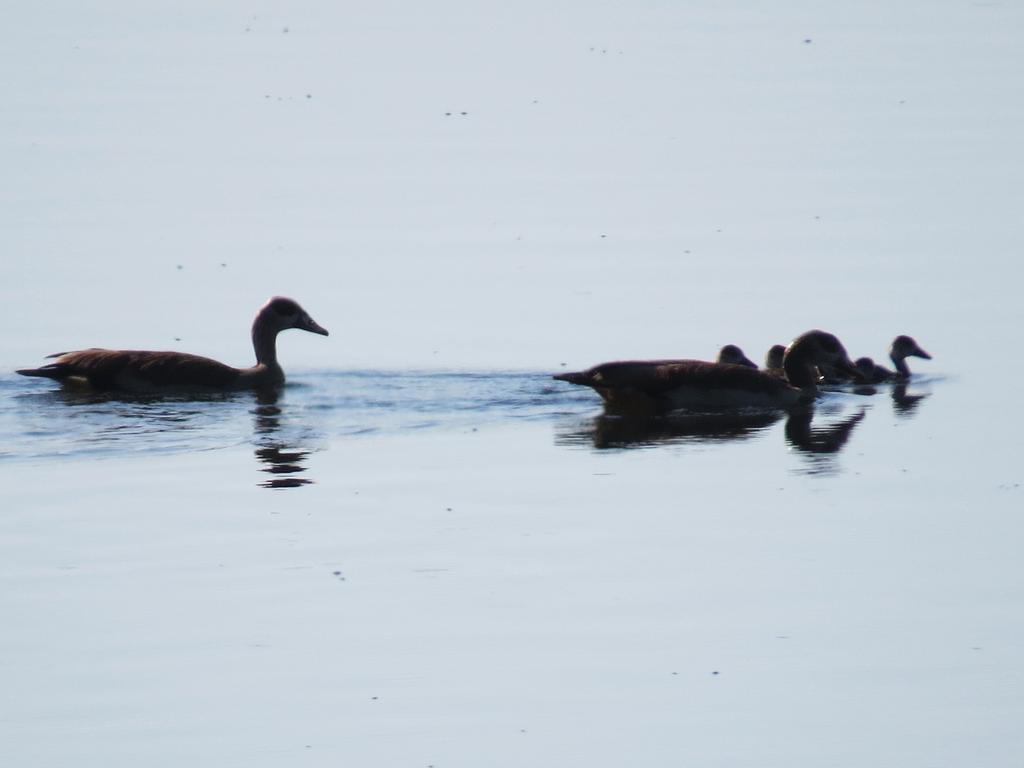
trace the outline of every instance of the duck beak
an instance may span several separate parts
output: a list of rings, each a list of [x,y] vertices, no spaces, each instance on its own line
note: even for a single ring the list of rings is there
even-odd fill
[[[738,364],[751,368],[756,369],[759,367],[744,355],[738,360]]]
[[[329,332],[317,323],[308,315],[303,315],[300,319],[296,326],[297,328],[314,333],[319,335],[328,336]]]
[[[931,355],[929,354],[918,346],[916,346],[914,350],[910,353],[914,356],[928,360],[932,359]]]

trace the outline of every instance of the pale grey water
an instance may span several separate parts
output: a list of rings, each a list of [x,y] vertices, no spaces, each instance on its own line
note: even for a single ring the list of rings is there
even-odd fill
[[[12,376],[0,377],[0,458],[9,462],[126,458],[150,454],[190,453],[250,446],[267,466],[262,470],[279,475],[304,474],[303,460],[313,452],[326,451],[335,440],[436,431],[463,431],[529,421],[550,426],[556,446],[597,450],[645,448],[698,448],[749,440],[765,441],[803,457],[807,474],[840,472],[836,455],[845,449],[866,415],[894,426],[914,417],[943,378],[919,374],[912,383],[829,388],[814,408],[787,413],[776,409],[740,409],[724,412],[681,412],[643,420],[605,413],[594,391],[551,380],[551,372],[537,371],[308,371],[295,376],[282,392],[189,396],[139,396],[62,389],[49,381]],[[313,479],[295,477],[295,485],[308,484]],[[287,478],[281,477],[276,487],[288,487]]]
[[[303,4],[182,2],[163,8],[116,2],[19,4],[0,29],[5,117],[1,122],[0,343],[0,756],[14,766],[484,766],[645,765],[1015,768],[1024,760],[1021,414],[1021,155],[1024,10],[1014,3],[458,3]],[[836,333],[852,353],[882,359],[893,335],[909,332],[929,351],[905,395],[830,393],[807,420],[769,413],[627,422],[603,417],[595,394],[550,381],[549,373],[624,358],[711,357],[723,343],[739,343],[752,358],[814,326]],[[96,346],[182,350],[249,365],[248,323],[259,304],[275,293],[294,296],[332,335],[283,334],[279,350],[291,384],[274,403],[243,394],[198,400],[81,397],[12,374],[59,350]]]

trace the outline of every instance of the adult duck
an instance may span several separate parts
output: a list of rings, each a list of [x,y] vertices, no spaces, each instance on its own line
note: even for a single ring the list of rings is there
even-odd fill
[[[554,375],[554,379],[593,388],[599,393],[607,405],[615,409],[646,412],[671,410],[681,408],[790,407],[812,402],[817,396],[817,365],[828,364],[860,377],[844,347],[834,335],[815,329],[803,334],[793,341],[785,351],[783,365],[787,381],[746,366],[690,360],[623,361],[602,364],[584,371]]]
[[[235,368],[205,357],[172,351],[111,350],[94,348],[50,355],[56,362],[37,368],[17,370],[20,375],[47,378],[69,385],[87,386],[95,389],[138,393],[231,391],[251,389],[272,389],[282,386],[286,378],[276,355],[276,337],[280,331],[295,328],[326,336],[328,331],[315,322],[295,300],[274,296],[258,311],[252,326],[252,338],[257,364],[247,368]]]

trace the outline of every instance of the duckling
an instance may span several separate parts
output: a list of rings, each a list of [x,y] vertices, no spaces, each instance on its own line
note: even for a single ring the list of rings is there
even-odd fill
[[[910,379],[911,373],[905,361],[906,357],[916,357],[928,360],[932,359],[930,354],[923,350],[913,338],[907,335],[900,335],[895,338],[890,348],[890,357],[896,369],[895,378],[899,380]]]
[[[834,335],[815,329],[799,336],[786,350],[783,365],[788,382],[746,366],[690,360],[625,361],[601,364],[585,371],[554,375],[554,379],[594,388],[610,407],[640,412],[663,411],[680,408],[788,407],[811,403],[818,395],[816,365],[829,364],[859,377],[844,347]]]
[[[930,355],[922,349],[912,337],[905,335],[900,335],[895,338],[890,348],[890,357],[896,368],[895,372],[875,363],[871,357],[859,357],[855,364],[867,381],[874,384],[900,380],[905,381],[910,378],[911,373],[905,361],[906,357],[919,357],[925,359],[931,359]]]
[[[756,369],[757,365],[747,358],[741,349],[737,345],[729,344],[722,347],[718,354],[717,363],[739,365]]]
[[[256,357],[256,365],[248,368],[235,368],[205,357],[173,351],[112,350],[95,348],[54,354],[55,362],[38,368],[17,370],[20,375],[49,378],[68,385],[85,385],[98,390],[112,390],[135,393],[232,391],[248,389],[268,389],[280,387],[285,381],[284,372],[277,360],[276,337],[280,331],[295,328],[326,336],[328,331],[315,322],[295,300],[274,296],[258,311],[252,326],[252,339]]]
[[[765,358],[765,367],[764,371],[769,374],[781,378],[785,378],[785,373],[783,363],[786,348],[780,344],[775,344],[768,351]]]

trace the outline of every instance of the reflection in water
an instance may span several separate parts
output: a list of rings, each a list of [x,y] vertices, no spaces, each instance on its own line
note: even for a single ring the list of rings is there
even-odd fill
[[[296,447],[290,444],[293,440],[285,441],[281,440],[282,426],[282,409],[277,405],[281,395],[275,391],[256,393],[257,405],[254,409],[254,441],[256,445],[255,455],[261,466],[260,471],[271,474],[271,477],[259,483],[260,487],[275,489],[293,488],[314,483],[313,479],[295,476],[305,472],[307,468],[303,465],[311,451]]]
[[[557,431],[555,441],[559,445],[592,445],[595,449],[650,447],[660,444],[734,440],[746,438],[762,432],[781,418],[783,413],[779,411],[754,411],[750,412],[694,414],[676,413],[660,416],[632,416],[604,413],[582,424],[574,423]]]
[[[904,382],[894,384],[891,394],[894,412],[897,416],[906,417],[913,416],[921,401],[928,397],[928,394],[908,394],[907,389],[907,384]]]
[[[786,424],[785,433],[787,443],[806,457],[808,465],[803,473],[816,475],[835,474],[838,470],[834,457],[847,443],[853,430],[865,416],[866,410],[862,407],[853,415],[837,421],[814,426],[812,422],[814,409],[803,409],[790,413]]]
[[[261,470],[271,476],[259,485],[270,488],[290,488],[313,483],[303,476],[316,432],[295,415],[303,413],[301,407],[293,407],[287,415],[278,403],[281,394],[244,392],[224,393],[146,395],[59,388],[17,396],[17,408],[2,413],[6,419],[17,424],[17,433],[35,445],[42,455],[124,455],[144,451],[167,452],[193,452],[252,444]],[[250,434],[249,413],[254,417]]]
[[[788,444],[810,460],[807,474],[830,474],[836,471],[834,457],[847,443],[855,427],[865,417],[866,411],[862,407],[854,414],[840,420],[814,424],[815,409],[811,407],[789,411],[755,411],[695,414],[677,412],[663,416],[638,417],[604,413],[583,423],[574,423],[557,430],[555,444],[574,446],[587,445],[599,450],[612,449],[644,448],[667,444],[722,442],[748,439],[765,433],[769,427],[786,416],[785,437]]]

